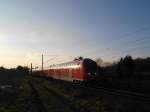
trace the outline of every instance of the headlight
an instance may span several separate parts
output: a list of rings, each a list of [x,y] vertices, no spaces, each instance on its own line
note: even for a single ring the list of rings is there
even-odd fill
[[[88,73],[88,75],[91,75],[91,73]]]

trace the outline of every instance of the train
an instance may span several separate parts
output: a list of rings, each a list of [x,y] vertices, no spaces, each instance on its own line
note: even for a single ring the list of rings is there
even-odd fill
[[[46,77],[50,77],[56,79],[72,82],[81,82],[96,81],[96,79],[98,75],[98,67],[96,62],[91,59],[87,58],[83,59],[77,59],[73,61],[68,62],[59,64],[50,65],[49,69],[43,70],[43,71],[42,75]]]

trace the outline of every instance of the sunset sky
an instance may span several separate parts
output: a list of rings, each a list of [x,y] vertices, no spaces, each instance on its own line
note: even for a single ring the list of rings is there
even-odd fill
[[[75,57],[79,56],[88,57],[94,59],[100,57],[105,61],[114,61],[118,59],[122,56],[129,54],[136,58],[137,57],[145,57],[150,56],[150,0],[0,0],[0,66],[10,67],[14,67],[18,65],[29,65],[31,61],[35,65],[40,66],[41,62],[41,54],[50,55],[57,55],[57,58],[45,63],[45,66],[55,63],[65,62],[71,60]],[[44,56],[45,62],[49,59],[54,58],[54,56]]]

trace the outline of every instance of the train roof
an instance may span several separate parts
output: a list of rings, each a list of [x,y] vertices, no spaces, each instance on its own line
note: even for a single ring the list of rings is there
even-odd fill
[[[78,59],[73,61],[65,62],[67,63],[55,64],[49,66],[52,68],[58,67],[69,66],[78,65],[82,63],[83,62],[92,61],[94,61],[88,58],[84,58],[86,59]]]

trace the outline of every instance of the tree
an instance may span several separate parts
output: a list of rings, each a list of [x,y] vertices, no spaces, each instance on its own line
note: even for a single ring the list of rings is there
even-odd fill
[[[123,58],[121,58],[117,65],[117,72],[120,77],[124,76],[123,75]]]
[[[19,73],[25,74],[29,74],[29,68],[27,67],[18,66],[16,69]]]
[[[118,73],[120,77],[130,77],[134,74],[134,70],[135,66],[134,62],[131,56],[127,56],[123,59],[122,57],[118,63],[117,69],[117,73]]]
[[[134,67],[134,62],[131,56],[126,56],[124,59],[123,63],[125,68],[125,72],[128,77],[132,76],[134,74],[134,70],[135,66]]]
[[[6,70],[6,68],[2,66],[0,67],[0,71],[2,71]]]

